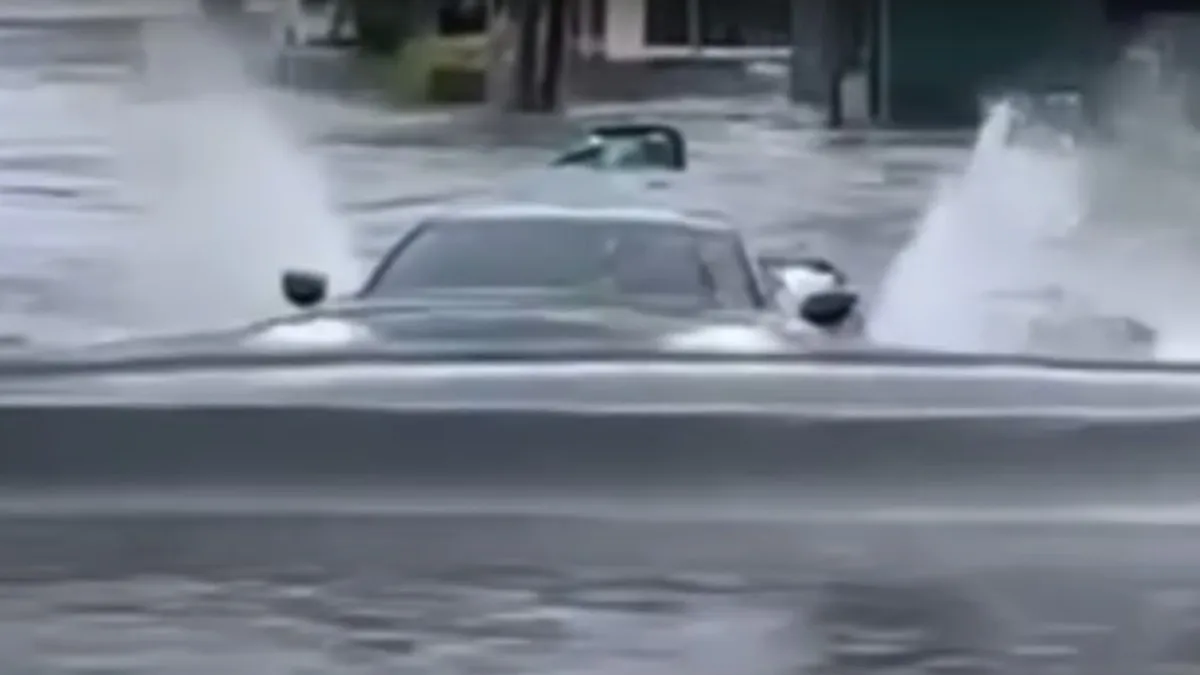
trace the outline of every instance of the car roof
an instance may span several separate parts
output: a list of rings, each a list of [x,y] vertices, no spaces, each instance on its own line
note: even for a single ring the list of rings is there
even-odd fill
[[[738,233],[727,221],[710,214],[688,213],[665,208],[646,207],[570,207],[539,204],[512,203],[506,204],[459,208],[433,215],[426,222],[481,221],[544,221],[549,220],[560,222],[565,226],[583,226],[618,223],[634,225],[683,228],[701,231]]]

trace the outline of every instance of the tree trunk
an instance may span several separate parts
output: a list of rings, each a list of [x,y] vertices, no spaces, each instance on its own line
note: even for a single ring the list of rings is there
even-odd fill
[[[561,107],[564,72],[564,59],[566,55],[567,27],[567,0],[546,0],[549,4],[547,15],[547,31],[544,43],[542,76],[538,104],[538,112],[553,112]]]
[[[827,97],[826,125],[831,128],[841,128],[844,123],[844,111],[842,91],[842,83],[846,73],[850,46],[850,35],[847,29],[848,13],[842,0],[824,0],[823,23],[824,27],[823,68]]]
[[[513,11],[518,33],[517,55],[514,64],[517,71],[514,78],[515,88],[514,106],[517,111],[526,112],[538,111],[539,104],[539,76],[541,68],[541,25],[543,0],[517,0],[514,4]]]
[[[843,127],[845,122],[844,115],[844,104],[842,88],[844,73],[840,68],[835,68],[829,73],[827,85],[829,87],[827,103],[826,122],[826,127],[835,129]]]

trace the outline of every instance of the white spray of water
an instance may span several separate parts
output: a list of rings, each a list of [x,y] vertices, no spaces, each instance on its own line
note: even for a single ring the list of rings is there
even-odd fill
[[[361,271],[353,255],[349,227],[336,211],[318,164],[301,150],[271,115],[262,94],[252,86],[232,47],[203,26],[187,23],[163,23],[149,25],[144,34],[145,70],[137,91],[142,100],[130,100],[120,136],[125,179],[144,219],[131,247],[127,275],[131,322],[142,330],[187,330],[227,325],[287,311],[278,280],[282,270],[297,267],[328,272],[333,293],[346,291],[359,280]]]
[[[883,343],[917,348],[972,352],[1012,352],[1024,349],[1031,311],[1015,298],[1034,295],[1056,282],[1061,261],[1051,242],[1069,232],[1080,220],[1082,199],[1078,161],[1070,154],[1054,155],[1014,146],[1008,142],[1017,112],[1004,102],[992,110],[980,132],[969,163],[960,178],[944,187],[920,224],[909,246],[899,255],[885,278],[868,327],[872,338]]]
[[[958,184],[943,191],[887,277],[871,329],[875,338],[919,347],[975,350],[1020,349],[1013,334],[996,325],[999,303],[988,293],[1005,284],[1011,290],[1055,283],[1070,298],[1096,314],[1137,319],[1157,331],[1156,359],[1167,361],[1200,361],[1200,306],[1190,298],[1200,286],[1200,190],[1200,131],[1197,127],[1197,73],[1191,63],[1175,58],[1200,37],[1200,22],[1189,16],[1169,15],[1148,24],[1142,38],[1133,41],[1108,75],[1097,107],[1109,133],[1095,142],[1084,141],[1062,152],[1047,154],[1004,144],[1013,111],[1003,106],[992,113],[983,129],[968,168]]]
[[[1200,134],[1182,119],[1142,116],[1142,122],[1121,144],[1091,149],[1087,153],[1088,179],[1090,196],[1087,226],[1072,244],[1079,264],[1075,265],[1076,285],[1106,302],[1117,313],[1138,317],[1158,329],[1157,359],[1165,361],[1200,361],[1200,307],[1192,298],[1200,284],[1200,190]]]

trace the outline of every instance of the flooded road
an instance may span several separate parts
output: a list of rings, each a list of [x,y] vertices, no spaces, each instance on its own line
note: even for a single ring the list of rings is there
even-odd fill
[[[589,120],[639,116],[679,123],[691,140],[695,169],[670,189],[643,195],[641,201],[730,213],[771,249],[793,250],[802,245],[840,261],[869,288],[909,231],[939,174],[965,159],[964,143],[931,145],[918,138],[832,139],[811,127],[812,113],[790,109],[782,100],[669,102],[653,106],[579,106],[577,123],[502,122],[478,112],[399,114],[288,93],[216,92],[205,79],[215,57],[210,47],[187,45],[173,26],[112,20],[75,26],[5,28],[0,55],[0,112],[6,120],[0,141],[0,208],[8,224],[0,240],[8,283],[0,303],[3,330],[57,340],[66,332],[121,328],[174,329],[234,321],[284,310],[274,276],[285,266],[348,267],[331,249],[350,248],[361,268],[421,213],[414,204],[478,194],[504,183],[541,181],[539,168]],[[333,274],[345,286],[356,282],[357,271]]]
[[[326,514],[306,516],[4,518],[0,528],[5,545],[0,586],[1,661],[14,672],[81,673],[647,673],[658,672],[778,674],[814,671],[834,654],[855,667],[844,672],[1051,672],[1130,673],[1154,661],[1188,661],[1195,628],[1194,527],[1046,525],[857,525],[848,521],[813,525],[487,516]]]
[[[1019,518],[991,509],[972,522],[968,501],[939,511],[849,510],[830,515],[799,507],[802,498],[730,519],[734,500],[715,485],[703,508],[663,513],[624,496],[570,500],[464,504],[420,498],[397,510],[395,496],[348,484],[330,494],[288,493],[235,501],[223,495],[107,493],[103,510],[81,494],[74,508],[54,510],[36,493],[0,504],[0,670],[15,673],[510,673],[769,675],[812,672],[828,661],[848,672],[1032,672],[1137,672],[1153,660],[1191,661],[1197,600],[1195,514],[1179,505],[1195,473],[1180,469],[1157,507],[1025,512]],[[431,203],[471,198],[503,181],[518,193],[532,182],[556,180],[538,172],[573,124],[498,121],[476,112],[404,114],[285,92],[264,93],[221,78],[222,59],[174,25],[113,20],[0,26],[0,330],[44,342],[84,340],[115,333],[217,326],[284,309],[274,277],[286,265],[329,268],[345,285]],[[765,99],[576,107],[574,124],[633,115],[677,123],[690,138],[695,168],[675,184],[643,193],[644,200],[727,213],[767,249],[816,251],[842,263],[872,294],[929,202],[938,179],[967,161],[966,139],[887,134],[828,134],[811,127],[811,114]],[[1057,439],[1092,438],[1095,457],[1134,457],[1136,438],[1053,427]],[[1184,425],[1151,437],[1160,469],[1197,434]],[[1076,476],[1096,496],[1120,477],[1117,460]],[[1067,449],[1013,433],[1005,441],[1026,454]],[[885,433],[868,447],[902,444],[909,457],[922,454],[921,441]],[[141,452],[182,450],[128,438]],[[249,447],[264,440],[248,432],[238,438]],[[306,440],[329,438],[316,424]]]

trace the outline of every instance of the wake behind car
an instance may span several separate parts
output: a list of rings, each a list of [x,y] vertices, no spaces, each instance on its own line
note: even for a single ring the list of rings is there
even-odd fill
[[[833,333],[854,323],[859,296],[845,285],[844,275],[824,261],[756,259],[738,231],[723,221],[651,209],[566,208],[519,204],[452,212],[425,220],[407,233],[386,253],[358,292],[343,298],[326,298],[326,278],[318,271],[290,271],[283,275],[283,290],[288,299],[307,313],[273,322],[268,335],[314,336],[318,319],[330,336],[363,335],[389,342],[452,340],[611,343],[682,346],[699,334],[724,346],[739,344],[751,349],[791,345],[800,333]],[[800,298],[792,292],[807,283]]]

